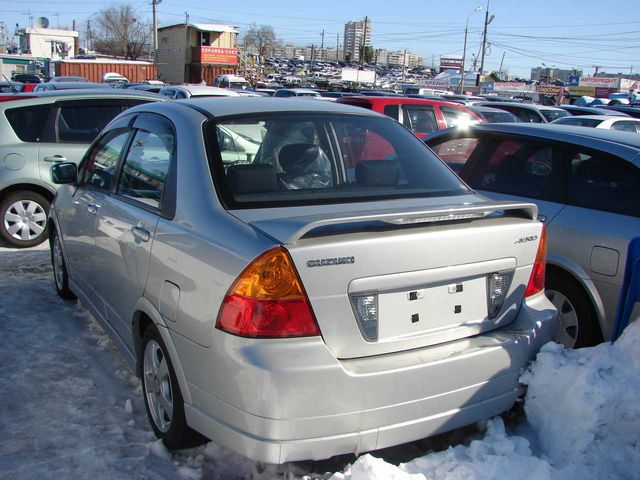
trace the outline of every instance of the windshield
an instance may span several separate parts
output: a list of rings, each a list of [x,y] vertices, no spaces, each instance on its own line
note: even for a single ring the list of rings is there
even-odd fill
[[[569,125],[589,127],[595,127],[603,121],[599,119],[584,118],[581,116],[573,116],[571,117],[563,118],[555,122],[555,124]]]
[[[268,207],[381,200],[395,198],[441,196],[465,194],[469,191],[454,173],[417,138],[401,125],[390,119],[355,115],[307,114],[265,115],[248,120],[210,121],[205,130],[216,185],[224,205],[230,208]]]

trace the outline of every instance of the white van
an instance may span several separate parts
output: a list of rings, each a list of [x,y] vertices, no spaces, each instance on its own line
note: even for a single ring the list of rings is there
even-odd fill
[[[236,89],[245,89],[250,87],[249,82],[244,78],[240,76],[228,74],[226,75],[221,75],[216,78],[213,84],[214,87]]]

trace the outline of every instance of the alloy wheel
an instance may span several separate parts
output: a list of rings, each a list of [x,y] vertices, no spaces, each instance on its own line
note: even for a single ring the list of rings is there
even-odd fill
[[[575,346],[579,331],[579,325],[578,316],[575,307],[565,295],[558,291],[546,289],[546,297],[551,301],[558,311],[558,319],[559,323],[558,332],[554,340],[568,347],[572,348]]]
[[[143,377],[146,399],[151,415],[156,426],[163,433],[167,432],[171,426],[173,411],[173,394],[171,386],[171,382],[167,360],[164,352],[158,342],[151,340],[145,346],[143,365]]]

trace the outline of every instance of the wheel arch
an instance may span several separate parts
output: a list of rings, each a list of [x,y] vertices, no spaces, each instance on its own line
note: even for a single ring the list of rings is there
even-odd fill
[[[9,195],[16,192],[21,191],[29,191],[37,193],[41,195],[46,198],[50,202],[52,202],[55,195],[55,191],[38,184],[32,183],[19,183],[8,186],[0,192],[0,202]]]
[[[606,328],[606,316],[603,303],[595,285],[584,270],[576,264],[564,258],[548,258],[547,265],[547,274],[552,273],[567,278],[574,283],[586,293],[591,303],[591,307],[597,319],[603,337],[606,341],[610,330]]]
[[[161,337],[169,355],[180,388],[184,403],[192,405],[192,402],[185,374],[179,359],[178,353],[165,320],[152,303],[147,298],[141,298],[137,303],[134,308],[131,327],[134,347],[135,351],[135,367],[136,375],[140,375],[140,361],[142,350],[142,342],[145,330],[151,325],[155,326]]]

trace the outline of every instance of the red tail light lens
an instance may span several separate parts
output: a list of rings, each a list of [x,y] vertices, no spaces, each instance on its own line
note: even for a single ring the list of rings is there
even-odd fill
[[[525,293],[525,298],[541,292],[544,288],[546,267],[547,243],[546,226],[543,224],[540,241],[537,252],[532,271]]]
[[[239,276],[226,295],[217,320],[217,328],[239,336],[276,338],[289,337],[312,336],[321,334],[296,270],[287,252],[283,248],[279,247],[266,252],[254,260]]]

